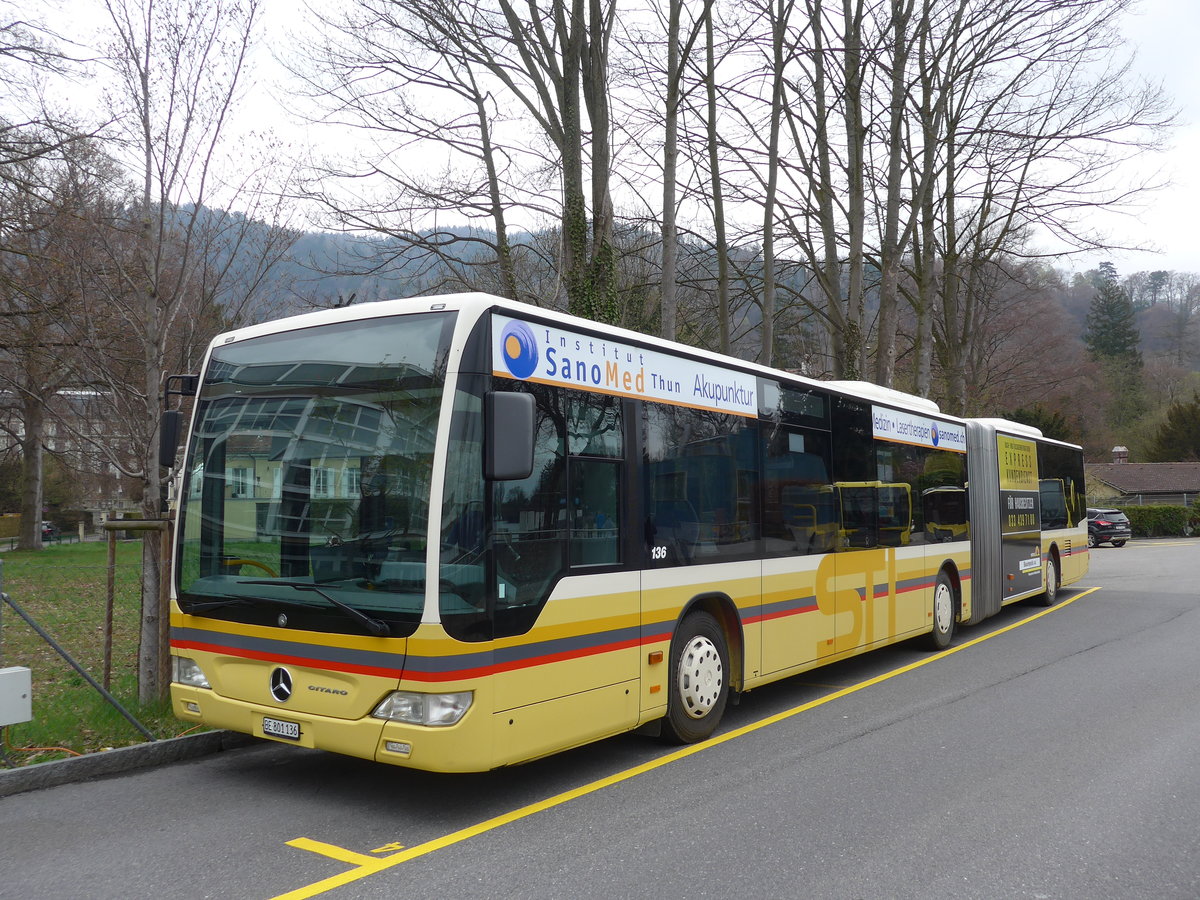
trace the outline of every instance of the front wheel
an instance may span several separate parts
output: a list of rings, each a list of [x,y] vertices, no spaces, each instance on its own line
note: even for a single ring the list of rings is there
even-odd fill
[[[955,592],[950,580],[943,570],[938,576],[933,597],[933,629],[928,639],[932,650],[944,650],[951,644],[955,628]]]
[[[727,703],[729,690],[728,653],[724,633],[715,618],[707,612],[697,611],[686,616],[681,623],[672,642],[665,736],[679,743],[694,743],[710,736],[719,723]]]

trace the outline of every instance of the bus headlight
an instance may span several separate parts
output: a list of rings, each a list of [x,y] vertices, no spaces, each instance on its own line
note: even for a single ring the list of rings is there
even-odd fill
[[[211,689],[211,685],[202,670],[193,659],[172,655],[172,678],[174,682],[198,688]]]
[[[382,700],[372,713],[373,717],[411,724],[436,727],[453,725],[460,721],[472,704],[473,692],[436,694],[401,691],[394,691]]]

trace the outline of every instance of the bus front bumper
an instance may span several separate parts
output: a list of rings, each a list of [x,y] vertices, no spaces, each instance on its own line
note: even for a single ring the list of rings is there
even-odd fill
[[[222,696],[211,690],[173,683],[171,687],[172,711],[181,720],[242,733],[288,745],[326,750],[346,755],[404,767],[441,772],[483,772],[493,766],[490,717],[477,708],[470,709],[456,725],[444,727],[410,725],[371,717],[350,720],[259,705]]]

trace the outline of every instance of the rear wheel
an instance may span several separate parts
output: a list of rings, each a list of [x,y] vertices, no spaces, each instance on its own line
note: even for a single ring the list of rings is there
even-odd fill
[[[1058,584],[1058,578],[1056,557],[1052,553],[1047,559],[1045,569],[1045,591],[1035,599],[1045,607],[1053,606],[1057,598]]]
[[[728,669],[728,653],[724,633],[715,618],[707,612],[697,611],[686,616],[681,623],[672,642],[665,736],[679,743],[693,743],[709,737],[719,724],[728,699],[729,686]]]
[[[928,639],[932,650],[945,650],[951,643],[955,628],[955,591],[948,575],[943,571],[939,573],[935,587],[933,602],[933,629]]]
[[[1094,533],[1089,532],[1088,539],[1088,544],[1089,548],[1093,548],[1097,546],[1098,542]]]
[[[1122,547],[1126,544],[1126,540],[1121,540],[1117,541],[1112,541],[1112,546],[1118,548]]]

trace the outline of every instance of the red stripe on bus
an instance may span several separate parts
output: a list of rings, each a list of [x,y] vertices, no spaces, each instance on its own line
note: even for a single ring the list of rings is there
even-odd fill
[[[450,681],[481,677],[500,672],[524,669],[561,661],[584,658],[638,646],[644,642],[642,637],[590,647],[471,668],[442,671],[401,670],[332,662],[283,654],[277,654],[192,641],[173,641],[171,647],[199,650],[261,661],[295,665],[324,670],[393,678],[429,683]]]

